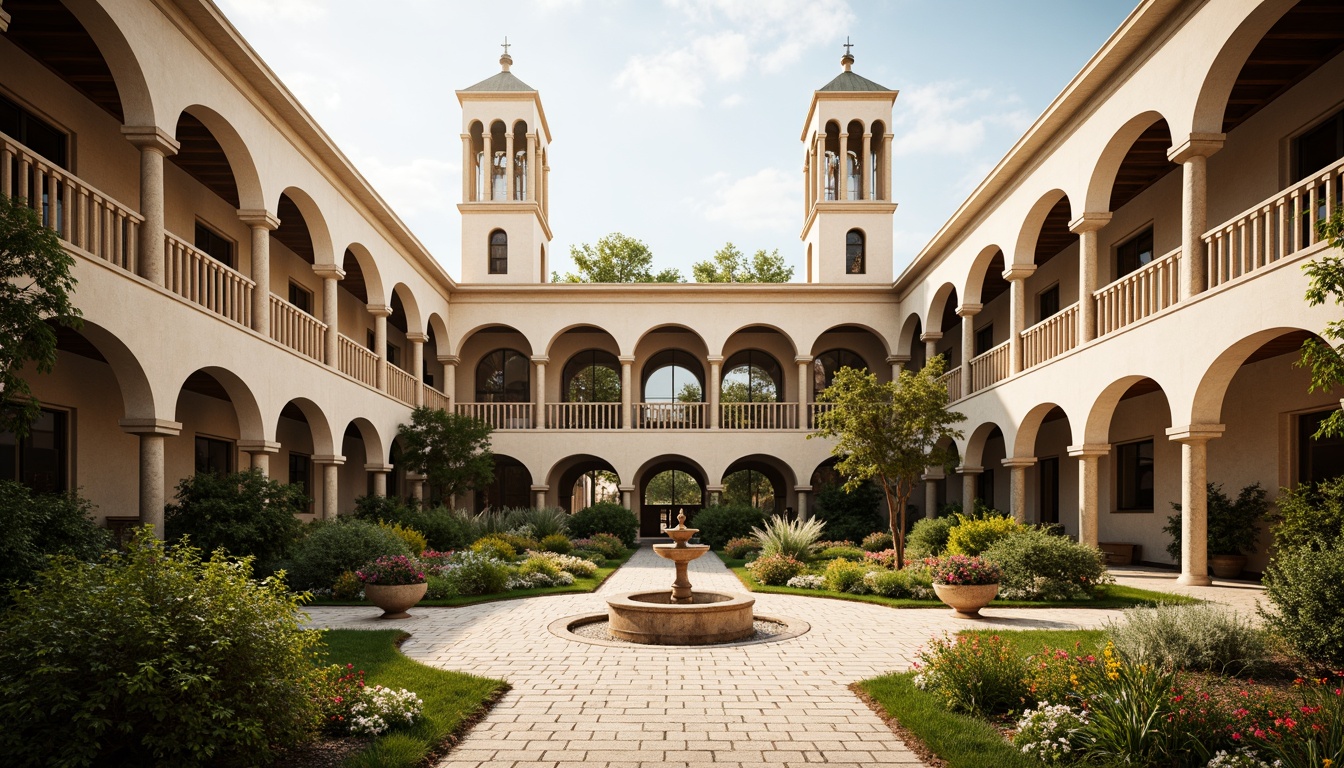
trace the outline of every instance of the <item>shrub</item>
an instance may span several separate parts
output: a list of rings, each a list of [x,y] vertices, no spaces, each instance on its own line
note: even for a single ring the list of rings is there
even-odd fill
[[[962,555],[950,555],[936,561],[930,568],[932,583],[942,585],[983,585],[1001,583],[1002,572],[998,565],[980,558]]]
[[[765,524],[765,514],[761,509],[747,505],[718,505],[704,508],[696,513],[693,519],[688,525],[699,529],[698,539],[716,549],[723,549],[731,539],[749,537],[753,529]]]
[[[517,556],[517,551],[511,543],[500,534],[496,534],[480,539],[469,548],[472,552],[505,562],[514,561]]]
[[[544,536],[540,541],[541,549],[548,552],[553,552],[559,554],[568,554],[573,551],[573,546],[569,539],[562,533],[554,533]]]
[[[876,552],[863,552],[864,561],[872,565],[878,566],[889,569],[895,569],[897,562],[897,552],[894,548]]]
[[[538,552],[532,554],[529,559],[543,559],[553,564],[558,570],[566,572],[576,577],[591,577],[595,575],[598,567],[595,563],[585,559],[571,555],[548,552]]]
[[[367,562],[384,555],[410,555],[410,550],[402,539],[375,524],[353,518],[339,518],[335,521],[320,521],[309,524],[307,534],[295,545],[291,577],[294,586],[299,589],[330,588],[343,572],[356,570]]]
[[[1264,489],[1257,483],[1242,488],[1234,501],[1222,491],[1221,484],[1207,483],[1207,553],[1222,555],[1243,555],[1255,550],[1259,534],[1258,523],[1268,515],[1269,505]],[[1172,502],[1171,507],[1179,514],[1169,517],[1162,530],[1173,538],[1165,548],[1172,560],[1179,563],[1181,554],[1181,504]]]
[[[1344,549],[1344,475],[1312,485],[1304,484],[1281,492],[1275,503],[1277,511],[1273,517],[1275,546],[1280,552],[1305,548],[1315,550]]]
[[[535,574],[542,574],[548,577],[557,577],[561,570],[556,564],[543,557],[533,556],[525,560],[518,566],[517,571],[518,575],[529,576]]]
[[[605,565],[607,558],[603,553],[590,549],[575,549],[571,555],[587,560],[592,563],[597,567],[601,567]]]
[[[866,553],[863,550],[855,547],[829,547],[817,553],[817,557],[827,560],[840,559],[855,562],[864,562]]]
[[[463,512],[442,507],[420,508],[413,503],[406,504],[393,497],[364,496],[356,499],[354,516],[372,522],[387,522],[414,529],[423,535],[429,547],[439,550],[450,550],[466,547],[478,537],[471,516]]]
[[[581,538],[593,538],[596,534],[605,533],[616,536],[626,548],[634,548],[639,526],[638,520],[633,512],[618,504],[610,502],[599,502],[574,514],[568,521],[569,531],[572,535]]]
[[[443,577],[447,584],[447,588],[457,595],[478,595],[499,593],[505,591],[507,581],[509,577],[509,568],[505,563],[488,555],[472,551],[455,553],[449,565],[443,570]]]
[[[612,534],[604,533],[599,533],[592,536],[590,540],[592,548],[604,554],[608,557],[614,559],[624,556],[627,550],[622,540],[618,537]]]
[[[753,528],[751,532],[761,543],[763,555],[784,555],[805,562],[810,554],[810,546],[819,539],[825,523],[817,519],[806,521],[790,521],[777,515],[766,522],[764,528]]]
[[[908,559],[920,559],[940,556],[945,553],[951,531],[960,523],[960,517],[948,517],[926,518],[917,520],[906,540],[907,554]]]
[[[1026,709],[1018,720],[1012,742],[1025,755],[1037,762],[1045,764],[1062,764],[1073,761],[1074,746],[1079,740],[1079,733],[1088,720],[1086,711],[1073,708],[1066,704],[1051,704],[1043,700],[1039,709]]]
[[[426,582],[426,575],[422,566],[415,560],[404,555],[378,557],[363,566],[354,574],[364,585],[394,586],[419,584]]]
[[[344,571],[336,580],[331,588],[333,598],[340,600],[358,600],[363,594],[363,583],[353,571]]]
[[[1026,527],[1012,518],[1001,516],[989,516],[984,518],[972,519],[959,516],[959,522],[949,533],[945,553],[952,555],[980,555],[998,540],[1023,531]]]
[[[443,552],[426,548],[419,557],[420,562],[427,572],[433,574],[437,574],[446,566],[451,562],[452,552]]]
[[[574,583],[574,576],[567,572],[562,571],[555,563],[543,556],[538,555],[529,558],[519,565],[515,572],[511,574],[506,584],[507,589],[524,589],[565,585]]]
[[[1006,599],[1055,601],[1085,599],[1097,596],[1104,585],[1110,581],[1103,554],[1096,548],[1034,529],[1027,529],[996,541],[984,553],[984,558],[1002,567],[1002,592]]]
[[[805,568],[804,563],[790,556],[778,554],[768,554],[760,557],[747,565],[747,569],[755,579],[764,585],[773,586],[783,585],[790,579],[802,573]]]
[[[864,577],[864,582],[869,593],[891,598],[929,599],[933,596],[930,579],[926,570],[905,569],[900,571],[886,570],[876,570],[867,572]]]
[[[37,575],[32,585],[15,593],[16,604],[0,620],[0,746],[6,761],[18,765],[211,765],[226,761],[251,765],[274,761],[278,749],[302,742],[317,728],[319,713],[309,688],[318,633],[304,629],[298,600],[279,579],[252,580],[249,560],[217,557],[205,563],[195,547],[165,547],[146,527],[135,534],[125,553],[114,553],[95,565],[61,557]]]
[[[1225,674],[1237,674],[1255,665],[1265,657],[1267,650],[1265,635],[1250,619],[1226,608],[1211,604],[1191,605],[1160,605],[1154,608],[1137,608],[1125,610],[1120,621],[1107,623],[1106,628],[1116,649],[1126,661],[1132,664],[1158,665],[1168,669],[1213,671]]]
[[[1008,711],[1017,706],[1025,693],[1026,662],[1013,645],[996,635],[988,637],[959,635],[954,638],[944,635],[917,652],[915,685],[940,697],[950,710],[985,716]]]
[[[728,541],[723,548],[724,554],[731,559],[744,559],[754,552],[760,551],[761,547],[760,542],[753,537],[736,537]]]
[[[257,469],[232,474],[200,473],[186,477],[177,486],[176,501],[165,508],[165,525],[168,539],[175,541],[187,535],[191,544],[209,553],[221,548],[236,556],[253,556],[260,565],[269,565],[286,556],[303,526],[296,515],[309,512],[310,500],[297,485],[284,484],[268,479]]]
[[[447,577],[431,574],[427,580],[428,587],[426,592],[425,599],[434,600],[446,600],[458,596],[458,595],[451,581]]]
[[[74,494],[32,494],[26,486],[16,482],[4,481],[0,483],[0,535],[0,584],[11,581],[26,583],[32,580],[35,573],[45,567],[47,555],[61,554],[87,561],[96,560],[112,543],[106,530],[98,527],[91,517],[92,504]]]
[[[570,517],[565,511],[558,508],[520,508],[504,510],[504,516],[510,529],[520,528],[525,526],[531,529],[531,536],[540,539],[556,535],[565,536],[568,532],[568,526]]]
[[[1332,666],[1337,669],[1344,665],[1344,575],[1344,548],[1321,551],[1299,548],[1278,553],[1265,571],[1266,594],[1273,607],[1272,611],[1260,608],[1262,616],[1296,651],[1311,661]]]
[[[516,556],[520,556],[527,551],[538,551],[542,549],[541,543],[536,539],[523,533],[528,529],[524,528],[515,531],[491,534],[483,539],[487,539],[508,544],[513,550]]]
[[[827,589],[839,592],[862,594],[867,590],[864,581],[866,568],[858,563],[843,559],[839,559],[830,561],[822,575]]]
[[[814,590],[825,589],[825,581],[822,576],[805,574],[792,577],[787,581],[786,585],[790,587],[795,588]]]
[[[883,529],[887,524],[885,515],[883,494],[875,483],[869,482],[852,491],[846,491],[840,486],[823,487],[816,495],[813,516],[825,523],[828,535],[841,539],[860,541],[870,533]]]
[[[426,539],[419,531],[402,525],[398,523],[391,523],[381,522],[377,524],[399,538],[405,543],[412,554],[418,557],[428,546]]]
[[[851,548],[856,546],[855,542],[851,540],[819,540],[811,545],[810,549],[814,552],[819,552],[825,549],[836,547],[847,547]]]
[[[862,540],[861,547],[864,551],[875,552],[894,548],[894,543],[892,535],[888,532],[875,532],[865,536]]]

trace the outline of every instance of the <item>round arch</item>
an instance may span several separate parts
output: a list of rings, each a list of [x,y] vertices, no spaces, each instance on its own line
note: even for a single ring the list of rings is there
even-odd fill
[[[375,425],[367,419],[362,417],[356,417],[349,422],[345,431],[347,434],[352,426],[358,432],[364,447],[365,454],[363,463],[379,465],[384,464],[384,443]],[[352,461],[354,457],[347,457],[347,461]]]
[[[241,439],[269,439],[275,432],[268,432],[257,400],[251,389],[236,373],[224,368],[213,366],[206,366],[197,369],[183,378],[177,388],[179,399],[175,409],[180,408],[180,396],[183,391],[188,391],[190,383],[197,374],[203,374],[214,380],[223,390],[232,404],[239,430]],[[175,415],[175,420],[182,421],[180,415]]]
[[[574,322],[565,325],[550,336],[543,348],[547,357],[554,357],[556,353],[556,345],[569,333],[589,333],[600,334],[604,337],[602,342],[610,348],[605,351],[610,351],[617,356],[621,355],[619,344],[612,333],[604,328],[584,322]],[[584,342],[587,347],[603,348],[603,345],[589,342]]]
[[[1190,133],[1194,135],[1209,135],[1221,138],[1226,106],[1244,63],[1269,29],[1296,4],[1298,0],[1265,0],[1247,16],[1223,45],[1204,77],[1190,117]],[[1185,138],[1173,129],[1173,138],[1180,142]]]
[[[749,333],[758,333],[765,329],[777,335],[787,344],[787,356],[796,357],[802,348],[795,340],[792,335],[777,324],[757,322],[739,326],[726,336],[719,350],[723,351],[734,338],[740,334]]]
[[[427,320],[426,333],[432,335],[437,346],[440,354],[446,354],[446,346],[448,342],[448,329],[447,324],[443,317],[437,312],[431,312]]]
[[[347,280],[351,275],[352,270],[348,267],[348,262],[353,260],[358,269],[365,287],[365,293],[368,304],[379,305],[386,305],[390,303],[390,295],[385,290],[376,260],[368,248],[359,242],[349,243],[343,252],[343,268],[347,274]],[[338,285],[345,283],[344,279]]]
[[[683,455],[665,454],[646,461],[635,474],[640,511],[640,536],[660,536],[662,525],[673,524],[678,510],[686,508],[689,518],[704,505],[707,483],[707,474],[699,463]],[[699,487],[699,503],[667,504],[646,504],[649,483],[657,476],[667,471],[678,471],[689,475]]]
[[[112,73],[122,106],[124,124],[128,126],[158,126],[157,112],[144,70],[130,43],[105,8],[95,0],[62,0],[64,4],[94,41]]]
[[[1137,385],[1167,394],[1168,390],[1152,377],[1141,375],[1128,375],[1116,380],[1103,389],[1095,399],[1084,424],[1083,439],[1084,445],[1105,445],[1109,443],[1111,423],[1116,409],[1122,399]],[[1170,403],[1168,399],[1168,410],[1170,418]]]
[[[1029,209],[1019,233],[1014,251],[1011,255],[1005,254],[1005,262],[1014,266],[1031,266],[1035,264],[1035,251],[1042,229],[1051,210],[1064,198],[1070,206],[1071,215],[1075,213],[1072,201],[1063,190],[1056,188],[1044,193]]]
[[[530,357],[534,352],[534,347],[529,337],[515,327],[506,324],[494,322],[487,322],[473,327],[462,333],[451,347],[445,349],[445,353],[461,355],[467,344],[475,341],[476,337],[485,334],[515,334],[521,342],[519,346],[521,352]],[[500,345],[487,343],[487,347],[494,348]]]
[[[308,398],[296,397],[286,402],[284,406],[294,406],[302,414],[310,429],[314,455],[334,455],[336,446],[329,420],[322,408]],[[282,416],[284,407],[280,409],[269,423],[278,425],[278,421]]]
[[[494,454],[495,467],[493,481],[488,485],[475,491],[474,508],[477,513],[484,511],[487,507],[493,509],[516,508],[528,508],[532,506],[532,474],[525,464],[511,456],[503,454]]]
[[[260,210],[266,207],[265,196],[256,163],[246,142],[231,123],[213,108],[200,104],[192,104],[181,111],[197,119],[209,132],[225,155],[236,186],[240,210]]]
[[[916,358],[916,343],[922,344],[919,338],[922,334],[923,324],[918,312],[912,312],[906,319],[902,326],[898,339],[898,351],[910,356],[912,363]],[[922,345],[920,351],[922,352]]]
[[[405,283],[399,282],[392,288],[392,293],[400,300],[401,306],[406,316],[408,332],[413,333],[423,333],[425,328],[421,316],[419,305],[411,289]]]
[[[129,420],[152,420],[159,416],[156,406],[156,394],[143,367],[135,353],[113,333],[98,324],[84,319],[79,330],[55,326],[49,321],[57,335],[57,350],[63,350],[63,337],[69,334],[80,337],[86,342],[92,345],[111,368],[119,389],[125,418]],[[160,393],[164,402],[175,400],[179,386],[171,391]]]
[[[281,196],[287,197],[298,209],[302,216],[312,242],[315,265],[335,265],[335,256],[329,226],[320,208],[311,196],[301,188],[290,186],[281,191]],[[277,196],[276,210],[279,205]]]
[[[1066,410],[1054,403],[1042,403],[1032,408],[1021,420],[1013,440],[1011,457],[1034,457],[1036,452],[1036,444],[1041,427],[1054,411],[1058,411],[1063,414],[1065,419],[1070,419]]]
[[[997,245],[988,245],[978,253],[968,271],[964,287],[960,294],[963,304],[977,304],[981,303],[982,290],[988,271],[996,256],[1002,257],[1002,248]]]
[[[1120,126],[1103,148],[1092,171],[1084,198],[1084,206],[1081,212],[1092,213],[1109,212],[1113,189],[1118,174],[1132,146],[1142,134],[1159,121],[1165,121],[1165,116],[1159,112],[1149,110],[1136,115]]]
[[[641,346],[651,343],[651,337],[659,333],[683,332],[694,337],[695,343],[687,346],[695,348],[687,350],[692,354],[703,357],[708,355],[709,348],[703,334],[687,325],[679,323],[665,323],[650,327],[640,334],[634,345],[637,354]]]
[[[1222,416],[1222,408],[1224,399],[1233,379],[1244,363],[1256,352],[1266,345],[1282,337],[1303,334],[1315,334],[1300,328],[1288,327],[1277,327],[1256,332],[1235,342],[1216,357],[1208,366],[1195,389],[1189,409],[1189,423],[1193,425],[1220,423]],[[1174,411],[1171,417],[1176,418]]]
[[[590,490],[592,494],[580,504],[574,501],[574,489],[582,478],[592,472],[607,472],[615,477],[615,486],[606,490],[614,495],[614,501],[619,502],[620,475],[609,461],[591,454],[577,454],[558,460],[546,474],[548,485],[556,491],[558,501],[561,508],[572,512],[577,511],[596,501],[604,500],[595,484]]]
[[[730,479],[733,475],[743,472],[752,472],[759,473],[771,484],[773,501],[772,510],[774,514],[783,514],[785,509],[790,506],[788,502],[792,489],[798,484],[792,468],[786,463],[766,454],[753,454],[737,459],[728,465],[723,472],[719,484],[724,487],[725,498],[735,490],[731,486]],[[746,489],[749,493],[753,489]]]
[[[955,307],[958,292],[952,283],[943,283],[935,292],[930,302],[923,326],[926,333],[935,330],[941,333],[941,320],[947,309],[950,301]]]
[[[996,422],[988,421],[980,424],[971,433],[967,439],[965,447],[962,453],[962,466],[977,467],[982,466],[984,450],[987,443],[996,432],[1001,436],[1005,434],[1002,429]]]

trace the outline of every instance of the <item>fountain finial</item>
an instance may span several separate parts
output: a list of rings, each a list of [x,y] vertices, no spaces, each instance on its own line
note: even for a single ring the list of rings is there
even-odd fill
[[[686,517],[683,509],[680,509],[677,517],[678,523],[678,527],[685,528]]]

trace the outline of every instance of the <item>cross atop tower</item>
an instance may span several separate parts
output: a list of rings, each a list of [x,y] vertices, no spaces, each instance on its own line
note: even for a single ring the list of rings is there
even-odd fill
[[[500,59],[501,71],[508,72],[513,60],[508,51],[510,45],[506,35],[503,44],[500,46],[505,50]]]
[[[846,50],[844,55],[852,57],[852,50],[853,45],[850,41],[847,35],[846,42],[843,46]]]
[[[843,45],[845,52],[840,61],[845,72],[849,72],[855,60],[851,50],[853,46],[847,35],[846,41]]]
[[[508,42],[507,36],[505,36],[504,41],[501,46],[504,50],[504,55],[506,56],[510,55],[508,50],[510,46]]]

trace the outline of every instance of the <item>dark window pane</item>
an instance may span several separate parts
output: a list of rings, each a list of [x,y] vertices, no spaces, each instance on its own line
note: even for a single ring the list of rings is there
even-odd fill
[[[300,286],[291,282],[289,285],[289,302],[294,306],[304,312],[309,314],[313,314],[313,296],[311,292]]]
[[[975,348],[975,355],[981,355],[992,349],[994,345],[993,325],[992,323],[976,331],[974,340]]]
[[[1039,466],[1039,477],[1040,523],[1059,523],[1059,460],[1057,456],[1040,460]]]
[[[501,230],[496,230],[490,235],[489,256],[489,274],[507,274],[508,246],[506,233]]]
[[[530,402],[530,361],[525,355],[514,350],[505,349],[492,352],[485,356],[477,366],[476,377],[476,402]]]
[[[1122,510],[1152,510],[1154,499],[1154,481],[1153,440],[1120,445],[1117,450],[1117,474],[1118,508]]]
[[[857,354],[849,350],[839,349],[825,352],[815,358],[813,362],[813,389],[814,395],[821,392],[832,384],[836,373],[842,368],[847,368],[866,371],[866,361]]]
[[[210,472],[218,474],[229,474],[232,470],[233,442],[206,437],[198,436],[195,439],[195,471],[199,473]]]
[[[1344,156],[1344,110],[1337,113],[1320,125],[1297,138],[1295,142],[1296,172],[1294,182],[1299,181],[1311,174],[1324,168]]]
[[[1044,320],[1059,312],[1060,308],[1060,297],[1058,285],[1055,285],[1039,294],[1039,320]]]
[[[228,240],[202,224],[198,221],[195,226],[194,244],[196,248],[218,261],[230,267],[234,266],[232,242]]]
[[[67,144],[67,136],[53,126],[29,112],[10,100],[0,97],[0,131],[10,136],[53,163],[62,168],[68,169]]]
[[[858,230],[851,230],[847,233],[846,242],[846,274],[864,274],[866,270],[865,260],[865,242],[863,233]]]
[[[1316,440],[1312,437],[1319,428],[1322,422],[1332,414],[1332,409],[1318,412],[1300,415],[1298,419],[1299,441],[1299,483],[1315,483],[1344,475],[1344,438],[1332,437]]]
[[[1117,279],[1138,269],[1152,261],[1153,257],[1153,230],[1149,228],[1135,237],[1119,246],[1117,250]]]

